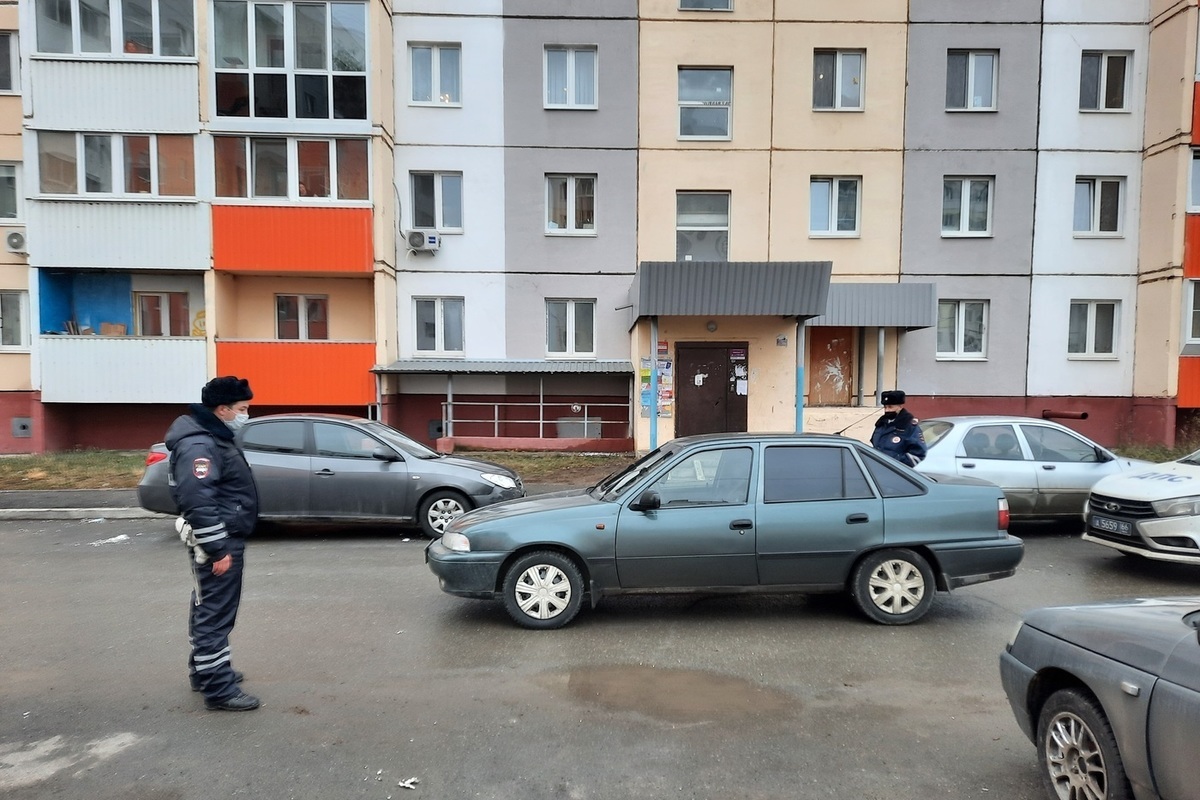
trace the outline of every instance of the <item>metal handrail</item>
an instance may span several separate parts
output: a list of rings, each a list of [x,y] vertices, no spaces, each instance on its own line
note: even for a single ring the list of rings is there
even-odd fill
[[[585,434],[593,423],[603,430],[603,426],[622,425],[628,427],[630,423],[628,417],[629,407],[627,403],[613,403],[523,402],[490,401],[454,401],[441,402],[443,431],[451,436],[454,424],[492,424],[493,437],[500,437],[500,424],[510,427],[537,425],[537,439],[548,438],[545,434],[546,410],[560,408],[569,412],[583,422]],[[538,419],[500,419],[500,408],[538,408]],[[626,412],[626,419],[607,420],[600,418],[589,418],[589,411],[602,408],[620,408]],[[491,417],[468,418],[455,415],[456,407],[472,407],[491,408]]]

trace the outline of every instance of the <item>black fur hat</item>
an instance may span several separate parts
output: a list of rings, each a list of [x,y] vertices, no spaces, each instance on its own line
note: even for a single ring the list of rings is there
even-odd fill
[[[906,397],[905,392],[897,390],[883,392],[881,396],[881,405],[904,405],[906,401]]]
[[[201,403],[208,408],[216,408],[222,405],[231,405],[243,401],[252,400],[253,394],[247,380],[238,378],[234,376],[225,376],[212,379],[203,387],[201,395]]]

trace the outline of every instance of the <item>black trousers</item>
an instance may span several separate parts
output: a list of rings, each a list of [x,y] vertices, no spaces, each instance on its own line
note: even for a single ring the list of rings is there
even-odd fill
[[[211,701],[224,700],[237,694],[239,690],[234,680],[229,637],[235,625],[241,597],[244,566],[245,540],[230,538],[228,552],[232,557],[232,565],[222,576],[212,574],[212,562],[196,565],[189,548],[188,557],[196,580],[189,611],[189,638],[191,649],[188,665],[192,683]]]

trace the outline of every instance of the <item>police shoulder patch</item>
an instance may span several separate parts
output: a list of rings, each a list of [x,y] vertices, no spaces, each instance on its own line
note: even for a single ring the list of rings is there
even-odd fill
[[[194,459],[192,470],[195,477],[199,479],[204,479],[209,475],[211,468],[211,459],[204,457]]]

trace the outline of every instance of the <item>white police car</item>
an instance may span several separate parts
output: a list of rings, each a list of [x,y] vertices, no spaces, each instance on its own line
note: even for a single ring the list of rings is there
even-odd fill
[[[1184,458],[1103,478],[1093,486],[1084,510],[1085,530],[1083,539],[1127,553],[1158,560],[1200,565],[1200,450]]]

